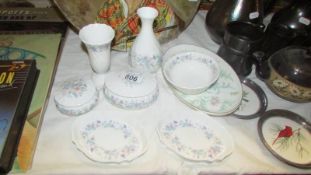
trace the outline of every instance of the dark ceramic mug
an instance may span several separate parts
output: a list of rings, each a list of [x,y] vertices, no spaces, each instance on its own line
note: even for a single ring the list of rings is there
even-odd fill
[[[264,35],[264,30],[265,26],[262,24],[255,24],[250,22],[242,21],[234,21],[227,24],[223,40],[223,44],[233,49],[245,54],[250,54],[254,51],[258,49],[260,45]]]

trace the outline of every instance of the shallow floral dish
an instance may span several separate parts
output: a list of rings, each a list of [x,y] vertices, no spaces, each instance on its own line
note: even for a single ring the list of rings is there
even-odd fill
[[[174,152],[178,155],[188,160],[195,161],[213,162],[222,160],[226,157],[232,153],[234,145],[233,140],[230,134],[218,123],[210,118],[204,116],[204,118],[195,118],[192,116],[190,117],[185,117],[167,120],[168,121],[161,122],[158,128],[158,135],[161,142],[168,148]]]
[[[297,114],[290,111],[284,110],[278,110],[276,109],[265,112],[258,122],[258,132],[261,140],[265,146],[275,157],[284,162],[290,165],[295,166],[301,168],[311,168],[311,124],[303,118]]]
[[[107,75],[104,86],[104,93],[107,100],[114,105],[121,108],[130,109],[140,109],[145,108],[149,106],[156,101],[159,94],[159,90],[156,79],[153,75],[148,73],[135,70],[125,70],[127,71],[116,72],[112,72]]]
[[[143,136],[139,131],[130,125],[122,121],[111,119],[107,119],[100,117],[95,117],[91,118],[84,118],[78,121],[73,125],[72,132],[72,141],[81,152],[87,157],[92,160],[97,162],[108,163],[123,163],[132,161],[145,153],[147,149],[147,145],[146,140]]]
[[[172,57],[163,63],[162,71],[165,78],[173,87],[182,92],[186,94],[198,94],[203,92],[211,86],[218,79],[220,70],[218,64],[214,59],[215,58],[196,52],[185,52],[176,55]]]
[[[243,96],[242,101],[239,107],[233,114],[233,116],[234,116],[241,119],[252,119],[258,117],[260,117],[266,110],[268,103],[267,97],[266,96],[263,90],[253,81],[249,79],[242,79],[241,82],[242,82],[243,90]]]
[[[96,105],[98,101],[98,97],[99,95],[94,84],[91,80],[87,80],[80,78],[72,78],[63,82],[58,88],[54,97],[54,99],[57,109],[62,113],[66,115],[73,116],[77,116],[88,112],[93,109]]]
[[[209,88],[201,94],[191,95],[185,94],[173,88],[172,89],[175,95],[184,103],[192,108],[203,111],[210,115],[217,116],[221,116],[228,115],[234,112],[239,106],[241,102],[243,92],[241,83],[239,78],[233,69],[224,60],[214,53],[208,50],[194,45],[182,44],[171,48],[167,51],[163,57],[163,60],[166,61],[175,55],[180,53],[187,52],[197,52],[213,58],[217,61],[220,69],[220,74],[218,80]]]

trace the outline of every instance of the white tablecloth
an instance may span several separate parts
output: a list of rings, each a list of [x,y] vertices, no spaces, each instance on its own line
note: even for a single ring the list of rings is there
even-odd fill
[[[201,112],[192,110],[176,98],[163,80],[161,71],[157,72],[157,76],[160,88],[160,96],[154,105],[142,110],[124,110],[113,106],[102,97],[97,106],[90,112],[79,117],[85,117],[97,115],[103,117],[114,117],[128,122],[141,127],[148,140],[148,151],[141,157],[128,164],[114,165],[109,165],[101,163],[93,162],[87,158],[75,148],[71,140],[71,128],[73,123],[78,117],[69,117],[61,114],[56,108],[53,99],[55,92],[55,87],[59,85],[63,80],[74,76],[91,77],[92,73],[89,63],[87,53],[83,49],[77,34],[70,30],[61,57],[46,113],[45,114],[39,138],[32,169],[27,172],[29,174],[195,174],[200,172],[205,173],[234,173],[238,174],[247,173],[311,173],[310,170],[299,169],[288,165],[275,158],[264,146],[260,140],[258,135],[257,126],[258,118],[250,120],[241,120],[230,116],[213,118],[219,122],[232,134],[235,142],[235,147],[233,153],[221,162],[211,163],[197,163],[186,161],[165,148],[161,145],[155,131],[157,124],[160,120],[174,116],[182,115],[185,112],[192,112],[194,115]],[[204,23],[206,11],[200,11],[195,17],[190,26],[177,38],[168,43],[161,45],[164,51],[173,46],[180,44],[192,44],[206,48],[216,53],[219,46],[210,39],[206,31]],[[303,116],[310,121],[311,116],[311,107],[310,103],[298,104],[285,101],[274,94],[267,88],[265,84],[256,78],[253,71],[249,78],[258,83],[264,90],[267,95],[269,103],[268,109],[286,109],[297,113]],[[111,70],[119,70],[127,67],[128,59],[128,53],[112,51],[111,56],[112,61]]]

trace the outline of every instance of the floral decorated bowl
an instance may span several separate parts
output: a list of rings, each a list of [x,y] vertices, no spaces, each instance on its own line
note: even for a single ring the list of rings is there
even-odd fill
[[[201,53],[195,52],[186,52],[179,54],[175,55],[164,62],[162,70],[163,70],[163,74],[168,83],[178,90],[186,94],[199,94],[203,92],[208,89],[211,85],[215,83],[219,76],[220,70],[217,61],[210,57]]]
[[[105,81],[104,90],[104,94],[107,100],[112,104],[118,107],[126,109],[140,109],[145,108],[149,106],[156,101],[159,94],[159,90],[156,79],[153,75],[146,72],[139,71],[133,70],[125,70],[127,71],[115,72],[110,72],[107,76]]]
[[[94,84],[91,80],[85,80],[81,78],[72,78],[74,79],[69,79],[65,81],[61,84],[57,90],[55,97],[54,95],[54,100],[57,108],[60,112],[66,115],[73,116],[77,116],[88,112],[93,109],[96,105],[98,101],[98,97],[99,95]]]

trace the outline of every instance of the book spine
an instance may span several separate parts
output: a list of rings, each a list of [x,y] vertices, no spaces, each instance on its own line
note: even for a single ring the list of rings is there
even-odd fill
[[[31,101],[35,87],[39,72],[36,67],[36,63],[35,60],[27,60],[27,61],[30,67],[29,70],[28,75],[25,81],[25,84],[22,89],[21,97],[18,103],[16,110],[9,133],[9,139],[7,139],[1,158],[2,160],[1,162],[0,173],[8,173],[11,169],[15,159],[19,142],[25,121],[26,121],[28,111]]]

